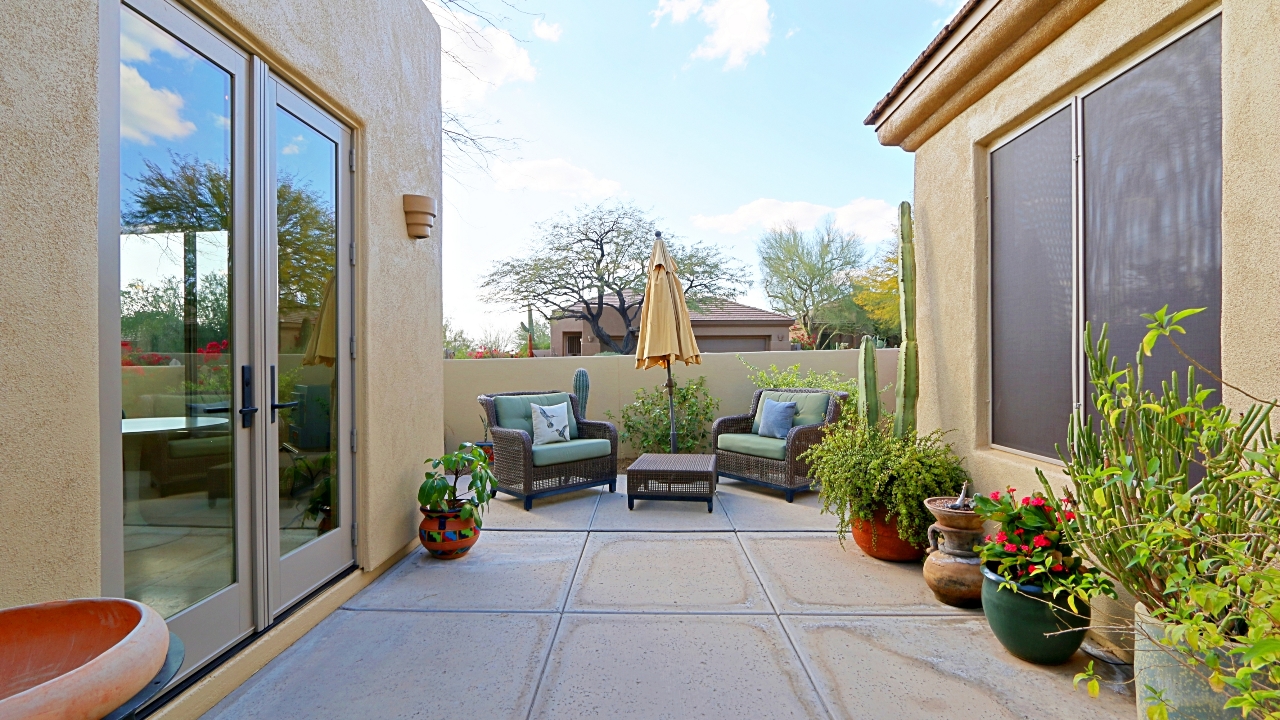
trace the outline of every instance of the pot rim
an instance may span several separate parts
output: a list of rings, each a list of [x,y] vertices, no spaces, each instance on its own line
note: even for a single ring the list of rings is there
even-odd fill
[[[1019,592],[1029,595],[1045,595],[1044,590],[1042,586],[1028,585],[1014,582]],[[982,573],[985,579],[1002,584],[1009,581],[993,571],[988,567],[985,562],[981,566]]]
[[[976,512],[972,510],[959,510],[946,507],[946,504],[940,502],[936,503],[934,501],[947,501],[948,503],[956,500],[959,496],[937,496],[925,499],[924,503],[927,509],[936,509],[960,515],[970,515],[977,516]]]

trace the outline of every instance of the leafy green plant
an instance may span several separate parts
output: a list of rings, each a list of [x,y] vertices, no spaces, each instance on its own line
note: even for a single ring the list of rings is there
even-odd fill
[[[749,379],[758,389],[812,388],[848,392],[853,399],[857,393],[857,382],[853,379],[847,378],[835,370],[823,374],[809,368],[802,376],[799,362],[781,371],[776,364],[772,364],[766,369],[761,369],[752,365],[739,355],[739,359],[750,371]]]
[[[462,443],[456,452],[443,455],[439,458],[429,458],[424,462],[432,467],[425,473],[425,478],[418,491],[418,501],[421,507],[430,511],[440,512],[458,510],[460,518],[474,520],[478,528],[482,525],[480,514],[496,492],[496,479],[490,469],[487,457],[483,450],[471,443]],[[471,496],[460,497],[458,483],[463,475],[471,476],[466,489]]]
[[[912,543],[925,544],[927,527],[934,522],[922,502],[929,497],[957,495],[968,475],[949,445],[943,442],[944,433],[937,431],[919,437],[913,432],[896,438],[892,431],[892,417],[883,418],[875,427],[861,422],[855,413],[843,413],[840,419],[825,430],[823,440],[800,456],[809,463],[811,476],[821,485],[822,512],[837,516],[840,543],[853,525],[871,521],[877,509],[885,508],[889,518],[896,518],[900,538]]]
[[[667,392],[664,384],[650,390],[636,389],[634,401],[621,409],[619,439],[641,453],[665,453],[670,451],[670,417]],[[709,396],[705,386],[706,378],[701,376],[682,385],[677,382],[674,393],[678,453],[692,453],[704,448],[709,437],[709,425],[714,419],[720,401]],[[609,420],[616,420],[611,412],[605,412]]]
[[[1165,624],[1165,638],[1152,638],[1224,695],[1224,707],[1240,709],[1245,717],[1280,718],[1280,523],[1280,449],[1268,419],[1275,405],[1234,388],[1256,402],[1240,414],[1210,400],[1214,392],[1196,382],[1196,369],[1213,374],[1181,349],[1173,335],[1186,333],[1178,323],[1200,309],[1169,313],[1167,307],[1144,317],[1151,322],[1135,362],[1122,368],[1110,354],[1106,325],[1095,342],[1086,337],[1094,414],[1077,410],[1071,420],[1065,471],[1071,483],[1061,491],[1074,502],[1079,522],[1063,530],[1068,542],[1093,558]],[[1176,372],[1155,391],[1144,388],[1144,359],[1163,337],[1192,364],[1181,383]],[[1149,717],[1167,717],[1171,707],[1159,695],[1147,709]],[[1041,473],[1043,489],[1052,496],[1053,488]]]

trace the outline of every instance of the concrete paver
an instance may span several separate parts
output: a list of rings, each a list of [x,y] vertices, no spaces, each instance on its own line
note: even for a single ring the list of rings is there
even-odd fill
[[[590,529],[590,524],[601,489],[597,487],[574,492],[535,499],[533,510],[525,511],[522,500],[506,494],[500,494],[492,500],[482,516],[484,529],[568,531],[585,531]]]
[[[591,531],[731,531],[733,527],[720,501],[713,502],[713,512],[708,513],[705,502],[636,499],[634,510],[628,509],[625,491],[625,478],[620,478],[618,493],[602,493],[591,527]]]
[[[837,522],[835,516],[820,514],[821,501],[817,492],[805,492],[795,495],[792,503],[786,503],[782,492],[728,479],[722,477],[718,485],[718,501],[723,503],[735,529],[739,531],[837,531]]]

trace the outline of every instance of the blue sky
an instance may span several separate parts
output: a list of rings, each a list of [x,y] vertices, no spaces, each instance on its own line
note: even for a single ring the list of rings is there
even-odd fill
[[[534,237],[533,224],[582,205],[621,198],[651,212],[669,233],[716,244],[756,272],[755,241],[767,226],[790,220],[809,228],[827,214],[872,245],[887,238],[897,202],[912,197],[912,160],[909,153],[880,146],[862,119],[956,10],[959,0],[615,0],[606,2],[524,0],[516,5],[525,15],[492,2],[486,7],[502,16],[501,29],[485,28],[479,41],[453,29],[449,19],[441,17],[445,48],[464,58],[475,74],[464,72],[445,60],[444,105],[475,117],[485,131],[520,141],[492,164],[488,174],[463,168],[451,171],[445,181],[443,226],[445,315],[474,336],[486,329],[510,330],[523,318],[522,312],[481,302],[475,286],[489,259],[521,253]],[[768,306],[758,282],[742,301]]]

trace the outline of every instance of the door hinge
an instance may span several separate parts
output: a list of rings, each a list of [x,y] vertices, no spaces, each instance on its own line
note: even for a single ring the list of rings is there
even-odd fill
[[[353,519],[351,526],[351,541],[353,546],[358,546],[358,534],[357,523]]]
[[[349,168],[351,172],[355,173],[355,152],[353,147],[349,151]]]
[[[351,266],[356,266],[356,249],[354,241],[349,243],[349,262]]]
[[[350,351],[350,358],[354,360],[356,357],[356,337],[352,336],[349,343]]]
[[[356,430],[352,429],[350,433],[350,443],[351,451],[353,454],[357,452],[357,437]]]

